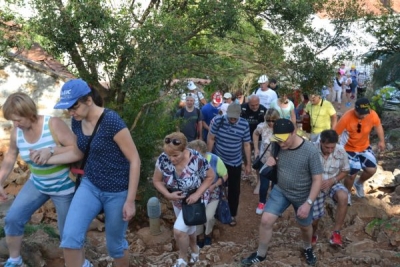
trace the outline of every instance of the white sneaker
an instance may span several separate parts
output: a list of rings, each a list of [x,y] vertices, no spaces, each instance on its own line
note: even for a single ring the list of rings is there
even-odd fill
[[[354,182],[354,186],[356,190],[356,194],[359,198],[363,198],[365,197],[364,192],[364,188],[363,184],[359,184],[358,181],[360,180],[358,180]]]
[[[197,263],[195,262],[199,261],[200,248],[198,245],[197,248],[198,253],[191,253],[190,261],[188,262],[193,263]]]
[[[351,193],[349,193],[348,196],[348,206],[351,206],[352,204],[351,197]]]

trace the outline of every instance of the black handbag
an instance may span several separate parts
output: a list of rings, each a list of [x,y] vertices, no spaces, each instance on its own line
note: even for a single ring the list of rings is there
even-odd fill
[[[185,200],[182,203],[182,211],[183,215],[184,223],[189,226],[193,226],[205,224],[207,221],[205,206],[203,202],[202,203],[201,198],[198,198],[200,199],[196,202],[192,204],[187,204]]]
[[[252,163],[252,168],[256,170],[260,170],[264,164],[261,160],[266,152],[270,146],[271,143],[269,144],[268,145],[264,151],[261,155],[262,156],[257,156]]]
[[[264,177],[271,181],[273,184],[277,184],[277,167],[276,165],[272,166],[265,165],[260,171],[260,177]]]
[[[206,212],[205,208],[205,204],[203,203],[201,198],[199,198],[197,202],[191,204],[187,204],[186,199],[197,190],[197,188],[191,190],[187,192],[186,196],[182,201],[182,211],[184,223],[189,226],[192,226],[201,225],[207,222]],[[180,190],[176,172],[174,172],[173,177],[174,178],[177,184],[179,192]]]
[[[218,220],[223,224],[230,224],[232,221],[232,217],[230,211],[229,204],[226,198],[226,194],[225,191],[226,189],[224,185],[220,185],[219,201],[216,212],[214,217]]]

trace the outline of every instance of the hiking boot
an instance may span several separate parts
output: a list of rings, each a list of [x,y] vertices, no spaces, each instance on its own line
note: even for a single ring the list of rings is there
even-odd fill
[[[333,245],[341,246],[343,245],[341,236],[339,231],[333,231],[332,235],[330,239],[330,244]]]
[[[311,243],[313,246],[316,245],[316,244],[318,240],[318,235],[314,235],[316,236],[312,236],[312,240]]]
[[[364,188],[363,184],[359,184],[358,181],[358,180],[354,182],[354,186],[356,190],[356,195],[360,198],[364,198],[365,194],[364,196]]]
[[[258,202],[258,205],[256,209],[256,214],[261,215],[263,212],[265,204],[260,202],[259,204]]]
[[[349,192],[348,197],[348,206],[351,206],[352,204],[351,198],[351,194]]]
[[[12,262],[8,260],[5,264],[4,267],[23,267],[25,266],[23,262],[22,263],[22,259],[19,263],[13,262]]]
[[[249,257],[242,260],[241,262],[241,266],[243,267],[250,266],[254,263],[258,263],[263,261],[267,258],[266,257],[262,257],[257,254],[257,252],[252,253]]]
[[[307,248],[309,249],[305,249],[304,252],[307,264],[312,265],[310,266],[315,266],[315,265],[317,261],[317,259],[314,253],[312,248]]]

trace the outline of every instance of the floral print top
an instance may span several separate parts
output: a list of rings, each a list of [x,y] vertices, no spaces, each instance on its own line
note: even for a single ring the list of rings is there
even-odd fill
[[[260,148],[259,153],[261,155],[270,142],[270,138],[272,137],[273,133],[273,129],[269,127],[267,123],[265,122],[263,122],[258,124],[256,129],[254,130],[259,134],[261,135],[261,139],[262,139]],[[267,161],[266,160],[270,154],[270,150],[271,148],[267,149],[269,150],[264,155],[262,159],[262,162],[264,163]]]
[[[183,191],[183,195],[187,195],[190,191],[194,191],[199,188],[201,184],[204,180],[207,172],[210,166],[206,159],[200,155],[196,150],[188,149],[190,153],[190,157],[189,161],[187,165],[182,171],[179,177],[177,177],[175,167],[171,162],[168,157],[164,152],[159,156],[156,162],[156,167],[161,171],[162,175],[162,179],[166,186],[169,191]],[[209,198],[210,198],[208,189],[202,197],[204,202],[207,203]],[[181,209],[182,204],[182,200],[177,201],[173,201],[173,205],[177,208]]]

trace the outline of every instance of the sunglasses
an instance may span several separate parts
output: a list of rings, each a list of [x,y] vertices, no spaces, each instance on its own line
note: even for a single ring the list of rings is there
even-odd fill
[[[357,133],[360,133],[361,132],[361,128],[362,126],[360,122],[357,124]]]
[[[274,120],[266,120],[267,123],[274,123],[276,121]]]
[[[170,144],[172,142],[173,145],[177,146],[181,144],[181,141],[178,139],[165,138],[164,140],[165,144]]]

